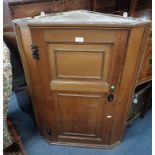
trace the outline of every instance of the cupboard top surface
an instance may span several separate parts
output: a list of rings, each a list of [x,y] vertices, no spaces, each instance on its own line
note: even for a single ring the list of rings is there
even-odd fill
[[[130,27],[147,23],[151,22],[148,20],[135,18],[129,17],[117,16],[119,15],[106,14],[95,12],[84,10],[75,10],[77,11],[72,11],[57,13],[47,14],[43,16],[39,16],[32,18],[26,18],[16,19],[12,21],[15,23],[21,25],[36,26],[40,26],[40,25],[44,26],[57,25],[87,25],[104,26],[108,26],[108,25],[120,27],[125,26]]]

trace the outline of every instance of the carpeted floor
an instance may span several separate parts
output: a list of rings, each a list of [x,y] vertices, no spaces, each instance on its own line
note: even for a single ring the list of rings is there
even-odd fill
[[[152,111],[150,110],[148,111],[143,119],[138,118],[131,127],[129,127],[126,131],[126,133],[123,142],[119,145],[111,149],[98,149],[84,148],[72,147],[53,145],[49,145],[44,139],[40,137],[38,132],[29,116],[21,111],[18,106],[18,104],[15,95],[13,94],[10,102],[9,109],[9,116],[12,120],[20,136],[25,149],[27,155],[150,155],[152,154],[151,149],[152,151]]]

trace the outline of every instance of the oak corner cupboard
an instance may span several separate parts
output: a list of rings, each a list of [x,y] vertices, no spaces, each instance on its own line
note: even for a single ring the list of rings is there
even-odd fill
[[[63,144],[75,146],[102,147],[108,147],[116,144],[120,142],[124,134],[127,117],[135,85],[137,81],[141,64],[147,45],[147,41],[150,29],[151,22],[143,19],[129,18],[107,14],[104,14],[83,10],[72,11],[45,15],[33,18],[29,18],[17,19],[13,21],[18,44],[30,94],[32,99],[37,125],[41,135],[42,135],[51,143]]]

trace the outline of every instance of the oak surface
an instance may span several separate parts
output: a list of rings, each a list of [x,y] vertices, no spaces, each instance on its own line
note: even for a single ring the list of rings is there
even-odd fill
[[[80,145],[95,147],[111,146],[117,143],[121,140],[124,133],[127,117],[134,89],[138,76],[142,58],[147,46],[146,41],[148,37],[150,25],[150,22],[146,21],[135,21],[127,26],[123,23],[119,23],[117,28],[117,24],[112,21],[108,23],[105,21],[106,24],[98,22],[96,26],[91,23],[84,24],[84,20],[80,25],[76,23],[74,24],[64,26],[64,23],[57,25],[52,25],[52,22],[48,25],[37,22],[37,25],[32,25],[30,26],[24,25],[22,20],[16,20],[14,25],[17,37],[18,44],[27,79],[33,102],[39,130],[42,135],[47,138],[50,142],[55,143],[82,146]],[[31,45],[35,45],[38,49],[39,59],[33,59],[31,48]],[[112,18],[121,18],[117,16],[112,16]]]

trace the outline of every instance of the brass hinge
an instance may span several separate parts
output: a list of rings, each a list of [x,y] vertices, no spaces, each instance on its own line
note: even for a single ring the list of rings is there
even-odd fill
[[[33,59],[39,60],[40,59],[39,54],[39,50],[37,45],[33,44],[31,46],[32,55]]]

